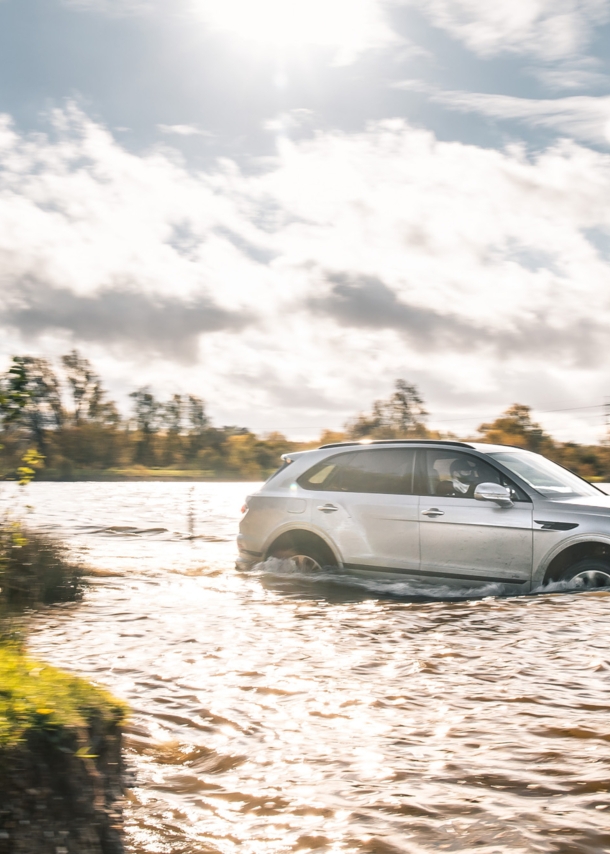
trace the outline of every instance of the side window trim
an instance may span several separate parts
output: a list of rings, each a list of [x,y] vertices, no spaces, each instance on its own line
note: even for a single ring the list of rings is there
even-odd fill
[[[413,495],[428,496],[428,480],[426,466],[427,459],[426,456],[426,449],[418,448],[416,451],[413,476]]]

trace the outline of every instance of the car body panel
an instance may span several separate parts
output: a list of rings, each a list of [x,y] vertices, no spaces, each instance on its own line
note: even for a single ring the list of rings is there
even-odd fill
[[[334,551],[348,568],[361,569],[369,568],[373,572],[381,570],[398,572],[402,570],[418,570],[420,565],[418,511],[418,496],[362,493],[342,493],[327,491],[311,492],[311,519],[314,527],[323,530],[335,545]],[[337,507],[336,511],[328,512],[327,505]]]
[[[496,504],[468,498],[428,496],[420,498],[420,532],[422,568],[438,573],[446,572],[449,579],[463,581],[511,583],[523,588],[531,582],[533,553],[532,504],[520,501],[511,507],[501,507]],[[426,512],[439,510],[443,515],[425,516]]]

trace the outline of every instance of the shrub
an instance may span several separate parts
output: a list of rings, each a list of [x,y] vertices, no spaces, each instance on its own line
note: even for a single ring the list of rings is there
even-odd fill
[[[49,536],[22,528],[20,524],[4,520],[0,525],[0,605],[23,608],[56,602],[74,601],[82,595],[84,584],[82,569],[69,558],[66,548]]]

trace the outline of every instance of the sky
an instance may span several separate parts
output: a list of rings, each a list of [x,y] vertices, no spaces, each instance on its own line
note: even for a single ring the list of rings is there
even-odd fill
[[[54,359],[75,347],[90,359],[125,412],[130,390],[147,385],[162,399],[176,392],[201,395],[215,424],[240,424],[261,433],[279,430],[293,438],[314,438],[389,395],[398,376],[416,384],[427,404],[431,426],[465,436],[515,402],[529,404],[539,421],[560,440],[597,441],[604,433],[604,405],[610,396],[610,0],[514,0],[509,4],[469,0],[0,0],[0,368],[15,354],[31,353]]]

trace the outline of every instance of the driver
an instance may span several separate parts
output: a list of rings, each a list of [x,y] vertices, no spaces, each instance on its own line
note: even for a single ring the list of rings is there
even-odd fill
[[[476,485],[478,481],[478,474],[476,465],[476,461],[468,459],[467,457],[460,457],[452,462],[450,469],[453,489],[456,496],[468,497],[472,497]]]

